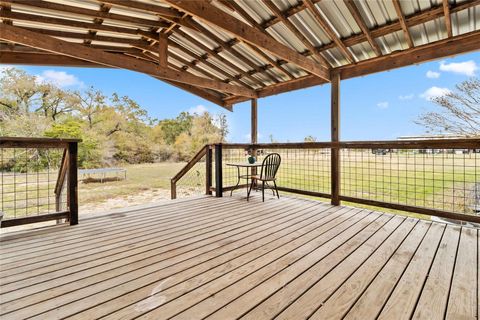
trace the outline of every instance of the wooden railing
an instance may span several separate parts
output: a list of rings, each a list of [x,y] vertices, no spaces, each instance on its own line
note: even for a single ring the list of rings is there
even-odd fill
[[[64,219],[72,225],[78,224],[78,182],[77,173],[78,139],[23,138],[11,137],[0,137],[0,181],[1,185],[0,196],[0,209],[4,214],[0,227],[8,227],[38,222],[53,220],[59,221]]]
[[[247,144],[223,144],[207,146],[174,178],[175,183],[206,155],[207,150],[215,154],[206,161],[205,187],[206,193],[215,192],[215,196],[222,196],[224,192],[233,188],[236,182],[237,173],[235,169],[224,166],[226,162],[246,161],[246,154],[248,150],[258,153],[260,162],[263,156],[272,152],[280,153],[283,161],[278,174],[278,186],[280,191],[330,199],[332,205],[338,205],[343,201],[452,219],[480,223],[480,207],[478,191],[480,187],[480,139],[439,139],[431,140],[335,142]],[[175,191],[172,186],[172,198]]]

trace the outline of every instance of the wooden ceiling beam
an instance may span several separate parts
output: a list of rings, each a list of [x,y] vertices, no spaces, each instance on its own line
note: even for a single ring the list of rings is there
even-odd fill
[[[430,21],[440,18],[444,16],[443,6],[439,5],[405,17],[406,23],[409,28]],[[402,30],[400,23],[397,19],[396,21],[374,28],[369,30],[373,39]],[[452,14],[458,12],[480,5],[480,0],[468,0],[459,4],[450,6],[450,13]],[[362,34],[353,35],[342,39],[343,43],[348,47],[368,41],[366,35],[362,33]],[[301,11],[306,9],[304,2],[299,2],[299,3],[282,12],[287,18]],[[275,17],[260,24],[264,29],[272,26],[275,24],[281,22],[279,18]],[[316,49],[320,52],[331,49],[335,47],[335,43],[331,43],[319,47]],[[321,0],[311,0],[315,3]]]
[[[227,51],[238,59],[240,60],[258,73],[262,73],[265,69],[252,62],[251,60],[245,57],[232,47],[237,43],[238,43],[236,38],[229,42],[224,41],[206,28],[200,24],[193,20],[189,22],[195,27],[196,31],[197,30],[205,35],[220,45],[220,47],[214,50],[220,52],[224,50]],[[251,76],[250,77],[252,80],[263,87],[266,85],[261,81]],[[278,82],[278,80],[270,76],[270,79],[275,82]]]
[[[66,19],[42,16],[38,15],[28,14],[16,12],[4,12],[3,9],[0,13],[0,18],[6,18],[16,21],[14,20],[29,22],[35,22],[42,23],[59,26],[63,26],[76,28],[90,30],[111,32],[121,34],[136,35],[143,36],[151,38],[153,37],[157,38],[157,35],[143,30],[138,29],[121,27],[90,23]]]
[[[179,49],[186,53],[188,55],[194,58],[194,61],[191,63],[197,64],[202,63],[206,65],[208,67],[214,70],[228,79],[227,80],[226,82],[234,82],[238,83],[243,86],[245,86],[251,89],[253,89],[251,87],[246,84],[242,82],[239,83],[239,80],[225,71],[213,64],[208,61],[207,59],[203,58],[190,50],[182,47],[178,44],[174,42],[171,42],[171,46]]]
[[[221,82],[199,77],[183,72],[178,72],[167,68],[163,68],[156,65],[123,56],[110,53],[97,49],[90,48],[83,45],[68,42],[13,26],[3,25],[0,35],[0,39],[51,52],[56,54],[60,54],[108,66],[127,69],[147,74],[164,79],[185,83],[222,92],[228,92],[237,95],[244,95],[250,97],[256,97],[256,92],[242,87],[226,84]]]
[[[110,9],[110,7],[109,5],[101,4],[100,7],[99,12],[102,13],[108,13]],[[100,25],[104,22],[104,18],[99,18],[95,17],[94,20],[94,24],[98,24]],[[88,33],[94,35],[96,35],[98,31],[94,30],[89,30]],[[88,40],[84,40],[84,43],[88,45],[89,44],[91,43],[91,40],[87,39]]]
[[[158,58],[158,62],[161,67],[167,67],[168,65],[168,35],[164,33],[159,33],[158,49],[158,53],[159,57]]]
[[[278,57],[290,62],[311,73],[323,79],[330,80],[330,73],[328,68],[319,65],[292,49],[278,42],[245,23],[226,13],[214,6],[206,2],[194,1],[170,0],[163,0],[178,9],[186,12],[210,25],[220,28],[244,41],[263,49]]]
[[[227,5],[227,4],[242,17],[252,26],[261,32],[268,35],[266,31],[261,27],[259,23],[254,20],[243,8],[233,1],[224,0],[220,0],[222,4]],[[269,57],[266,53],[256,47],[249,44],[249,47],[256,52],[261,56],[269,63],[273,65],[279,72],[285,75],[290,79],[294,79],[294,76],[278,61]]]
[[[66,56],[48,53],[32,52],[22,52],[13,50],[13,51],[8,50],[8,52],[2,49],[0,50],[1,58],[1,62],[6,64],[13,65],[22,65],[45,66],[89,67],[99,68],[97,67],[111,68],[107,66],[100,66],[97,64],[88,61],[82,60],[77,59]]]
[[[206,58],[214,58],[218,60],[226,66],[234,70],[238,73],[235,77],[239,79],[246,77],[252,80],[252,78],[255,80],[252,76],[253,72],[249,73],[249,72],[242,69],[228,60],[217,54],[224,49],[222,47],[218,47],[214,49],[211,49],[193,37],[183,31],[177,27],[174,32],[193,44],[202,50],[206,52]],[[251,70],[256,73],[256,70]]]
[[[321,63],[323,65],[329,68],[331,67],[327,60],[318,52],[314,46],[293,24],[289,19],[284,16],[279,8],[270,0],[263,0],[263,3],[268,7],[270,11],[272,11],[274,15],[278,16],[282,22],[295,36],[298,39],[303,43],[311,55],[314,55]]]
[[[44,1],[34,0],[0,0],[0,3],[8,3],[21,6],[30,7],[54,11],[71,13],[91,18],[106,19],[138,25],[153,27],[165,27],[165,23],[158,20],[151,20],[129,16],[107,12],[98,11],[90,9]],[[101,5],[106,2],[102,1]]]
[[[448,37],[452,37],[453,35],[452,24],[450,12],[450,6],[448,0],[443,0],[442,3],[443,6],[445,23]]]
[[[392,0],[399,20],[400,25],[402,29],[407,43],[409,48],[413,48],[414,46],[413,40],[409,31],[409,29],[406,21],[401,7],[400,0]]]
[[[344,2],[347,7],[349,11],[352,15],[357,24],[362,31],[373,50],[377,56],[381,56],[382,52],[380,47],[377,42],[373,38],[369,29],[361,15],[353,0],[344,0]]]
[[[340,36],[338,36],[332,26],[330,26],[329,22],[323,17],[318,9],[315,5],[311,0],[304,0],[305,5],[312,14],[317,22],[328,36],[336,45],[340,51],[345,57],[349,63],[355,63],[355,59],[351,53],[342,41],[341,42]]]
[[[254,70],[245,71],[235,66],[237,71],[258,85],[263,87],[267,86],[263,82],[253,76],[256,72],[265,75],[273,82],[279,82],[277,78],[269,74],[266,70],[272,66],[269,65],[259,66],[241,54],[232,47],[239,41],[233,38],[231,42],[225,42],[213,34],[212,33],[189,17],[183,16],[174,18],[162,15],[163,7],[149,4],[147,5],[129,0],[96,0],[126,8],[133,9],[142,10],[157,14],[172,24],[168,29],[175,28],[177,32],[178,30],[175,25],[180,25],[205,34],[206,36],[217,40],[215,41],[221,45],[218,48],[214,49],[215,53],[214,56],[220,59],[221,57],[218,53],[224,50],[227,51]],[[260,59],[265,60],[269,59],[268,55],[256,48],[250,47],[253,51]]]
[[[339,72],[342,79],[347,79],[385,71],[447,57],[468,52],[480,50],[480,30],[444,39],[431,43],[404,50],[362,61],[354,65],[349,65],[333,69],[332,72]],[[310,75],[290,81],[288,81],[257,91],[259,98],[299,89],[325,84],[326,82]],[[249,100],[241,97],[232,97],[226,99],[228,104],[233,104]]]
[[[256,73],[260,73],[270,78],[271,81],[278,82],[278,80],[265,71],[269,66],[260,67],[238,52],[233,47],[237,42],[236,38],[231,42],[225,42],[197,23],[187,15],[178,16],[173,18],[162,14],[164,9],[164,8],[157,5],[147,4],[129,0],[95,0],[99,2],[103,2],[122,7],[132,9],[141,10],[156,14],[160,16],[173,25],[167,28],[171,31],[173,27],[178,32],[177,24],[187,28],[203,33],[208,37],[215,39],[220,46],[213,51],[216,51],[215,56],[221,58],[218,53],[225,50],[248,65],[254,71],[244,71],[241,69],[237,68],[237,72],[239,72],[260,86],[265,87],[265,83],[252,76]],[[254,52],[258,55],[260,59],[265,59],[266,55],[259,50],[253,49]]]
[[[94,45],[89,44],[89,47],[98,48],[107,51],[114,51],[126,53],[139,53],[137,52],[128,52],[128,49],[138,50],[134,48],[139,48],[143,50],[147,50],[153,53],[158,53],[158,45],[151,46],[149,42],[145,40],[136,40],[106,36],[101,36],[89,33],[85,34],[72,32],[43,29],[33,28],[24,28],[30,31],[37,32],[51,36],[64,38],[79,39],[85,40],[107,42],[127,44],[133,47],[132,48],[126,47],[113,47]],[[208,66],[219,72],[232,81],[234,81],[247,88],[252,89],[249,85],[238,81],[239,77],[233,77],[223,70],[208,62],[191,51],[169,40],[170,44],[192,57],[201,61],[205,61]],[[155,61],[158,62],[158,56]]]
[[[80,67],[85,68],[85,67],[98,68],[110,68],[110,67],[66,56],[53,54],[45,52],[11,52],[0,49],[0,53],[2,57],[2,63],[13,65],[56,66]],[[186,84],[157,78],[157,80],[163,81],[188,92],[227,109],[227,110],[232,111],[231,103],[230,105],[223,101],[224,97],[223,96],[212,91]]]

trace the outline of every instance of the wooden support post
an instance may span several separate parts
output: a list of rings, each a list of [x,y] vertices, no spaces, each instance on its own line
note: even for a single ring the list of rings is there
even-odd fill
[[[212,195],[211,186],[212,188],[212,149],[210,145],[207,145],[206,148],[206,195]]]
[[[67,201],[68,201],[69,219],[70,225],[74,225],[78,224],[78,169],[77,164],[78,146],[78,142],[68,142],[68,186],[67,190],[68,194]]]
[[[258,143],[258,116],[257,99],[255,99],[257,98],[251,99],[251,143],[254,144]]]
[[[257,144],[258,142],[258,109],[257,98],[256,100],[255,98],[251,100],[251,143],[253,144]],[[257,168],[252,166],[251,170],[251,174],[252,176],[257,174]],[[255,148],[251,148],[252,156],[256,157],[256,150]]]
[[[215,188],[216,197],[222,197],[223,195],[223,182],[222,161],[222,144],[215,144],[215,181],[216,179]]]
[[[331,141],[334,143],[339,142],[340,138],[340,133],[339,135],[340,127],[340,75],[341,74],[337,73],[332,74],[331,89]],[[340,150],[338,146],[336,146],[331,148],[331,205],[340,205]]]
[[[160,32],[159,37],[159,43],[158,41],[159,47],[159,52],[158,50],[159,56],[159,66],[163,67],[164,68],[168,68],[168,35]]]

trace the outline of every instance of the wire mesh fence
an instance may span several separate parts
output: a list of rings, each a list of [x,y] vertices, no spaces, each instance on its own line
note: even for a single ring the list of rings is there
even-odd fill
[[[56,186],[59,174],[59,169],[63,158],[64,148],[0,148],[0,209],[4,214],[4,219],[12,219],[58,212],[58,211],[65,210],[67,201],[66,182],[62,186],[63,191],[58,198],[55,192]]]
[[[445,211],[468,214],[473,214],[480,211],[480,153],[473,150],[459,149],[341,149],[341,195],[403,205],[428,208]]]
[[[195,163],[191,169],[178,181],[176,185],[177,191],[177,197],[180,198],[192,196],[205,194],[206,186],[205,187],[206,175],[206,156],[203,156],[199,161]]]
[[[443,143],[443,148],[434,147],[434,145],[415,149],[409,142],[393,142],[390,149],[378,148],[378,143],[344,143],[336,146],[330,143],[300,144],[225,145],[222,148],[222,189],[229,192],[233,188],[243,188],[249,185],[251,174],[260,174],[262,167],[252,168],[234,164],[247,164],[249,155],[255,155],[257,164],[261,165],[264,158],[271,153],[278,153],[281,157],[281,163],[276,179],[278,187],[281,191],[326,198],[332,197],[332,148],[340,148],[340,198],[344,200],[368,205],[368,201],[393,209],[423,213],[427,211],[414,208],[424,208],[436,211],[464,214],[480,214],[480,150],[463,148],[450,141]],[[181,183],[192,193],[205,194],[206,169],[207,166],[203,156],[191,169]],[[212,146],[212,190],[215,190],[215,151]],[[390,142],[382,142],[384,146]]]

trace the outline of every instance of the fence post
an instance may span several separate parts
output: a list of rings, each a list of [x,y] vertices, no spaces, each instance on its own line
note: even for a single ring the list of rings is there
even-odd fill
[[[216,197],[222,197],[223,195],[223,182],[222,161],[222,144],[215,144],[215,177],[216,181],[215,188]]]
[[[68,195],[67,197],[69,212],[69,217],[70,225],[74,225],[78,224],[78,174],[77,169],[78,142],[68,142],[68,186],[67,191]]]
[[[207,145],[206,148],[206,195],[212,195],[211,186],[212,188],[212,149],[210,145]]]

